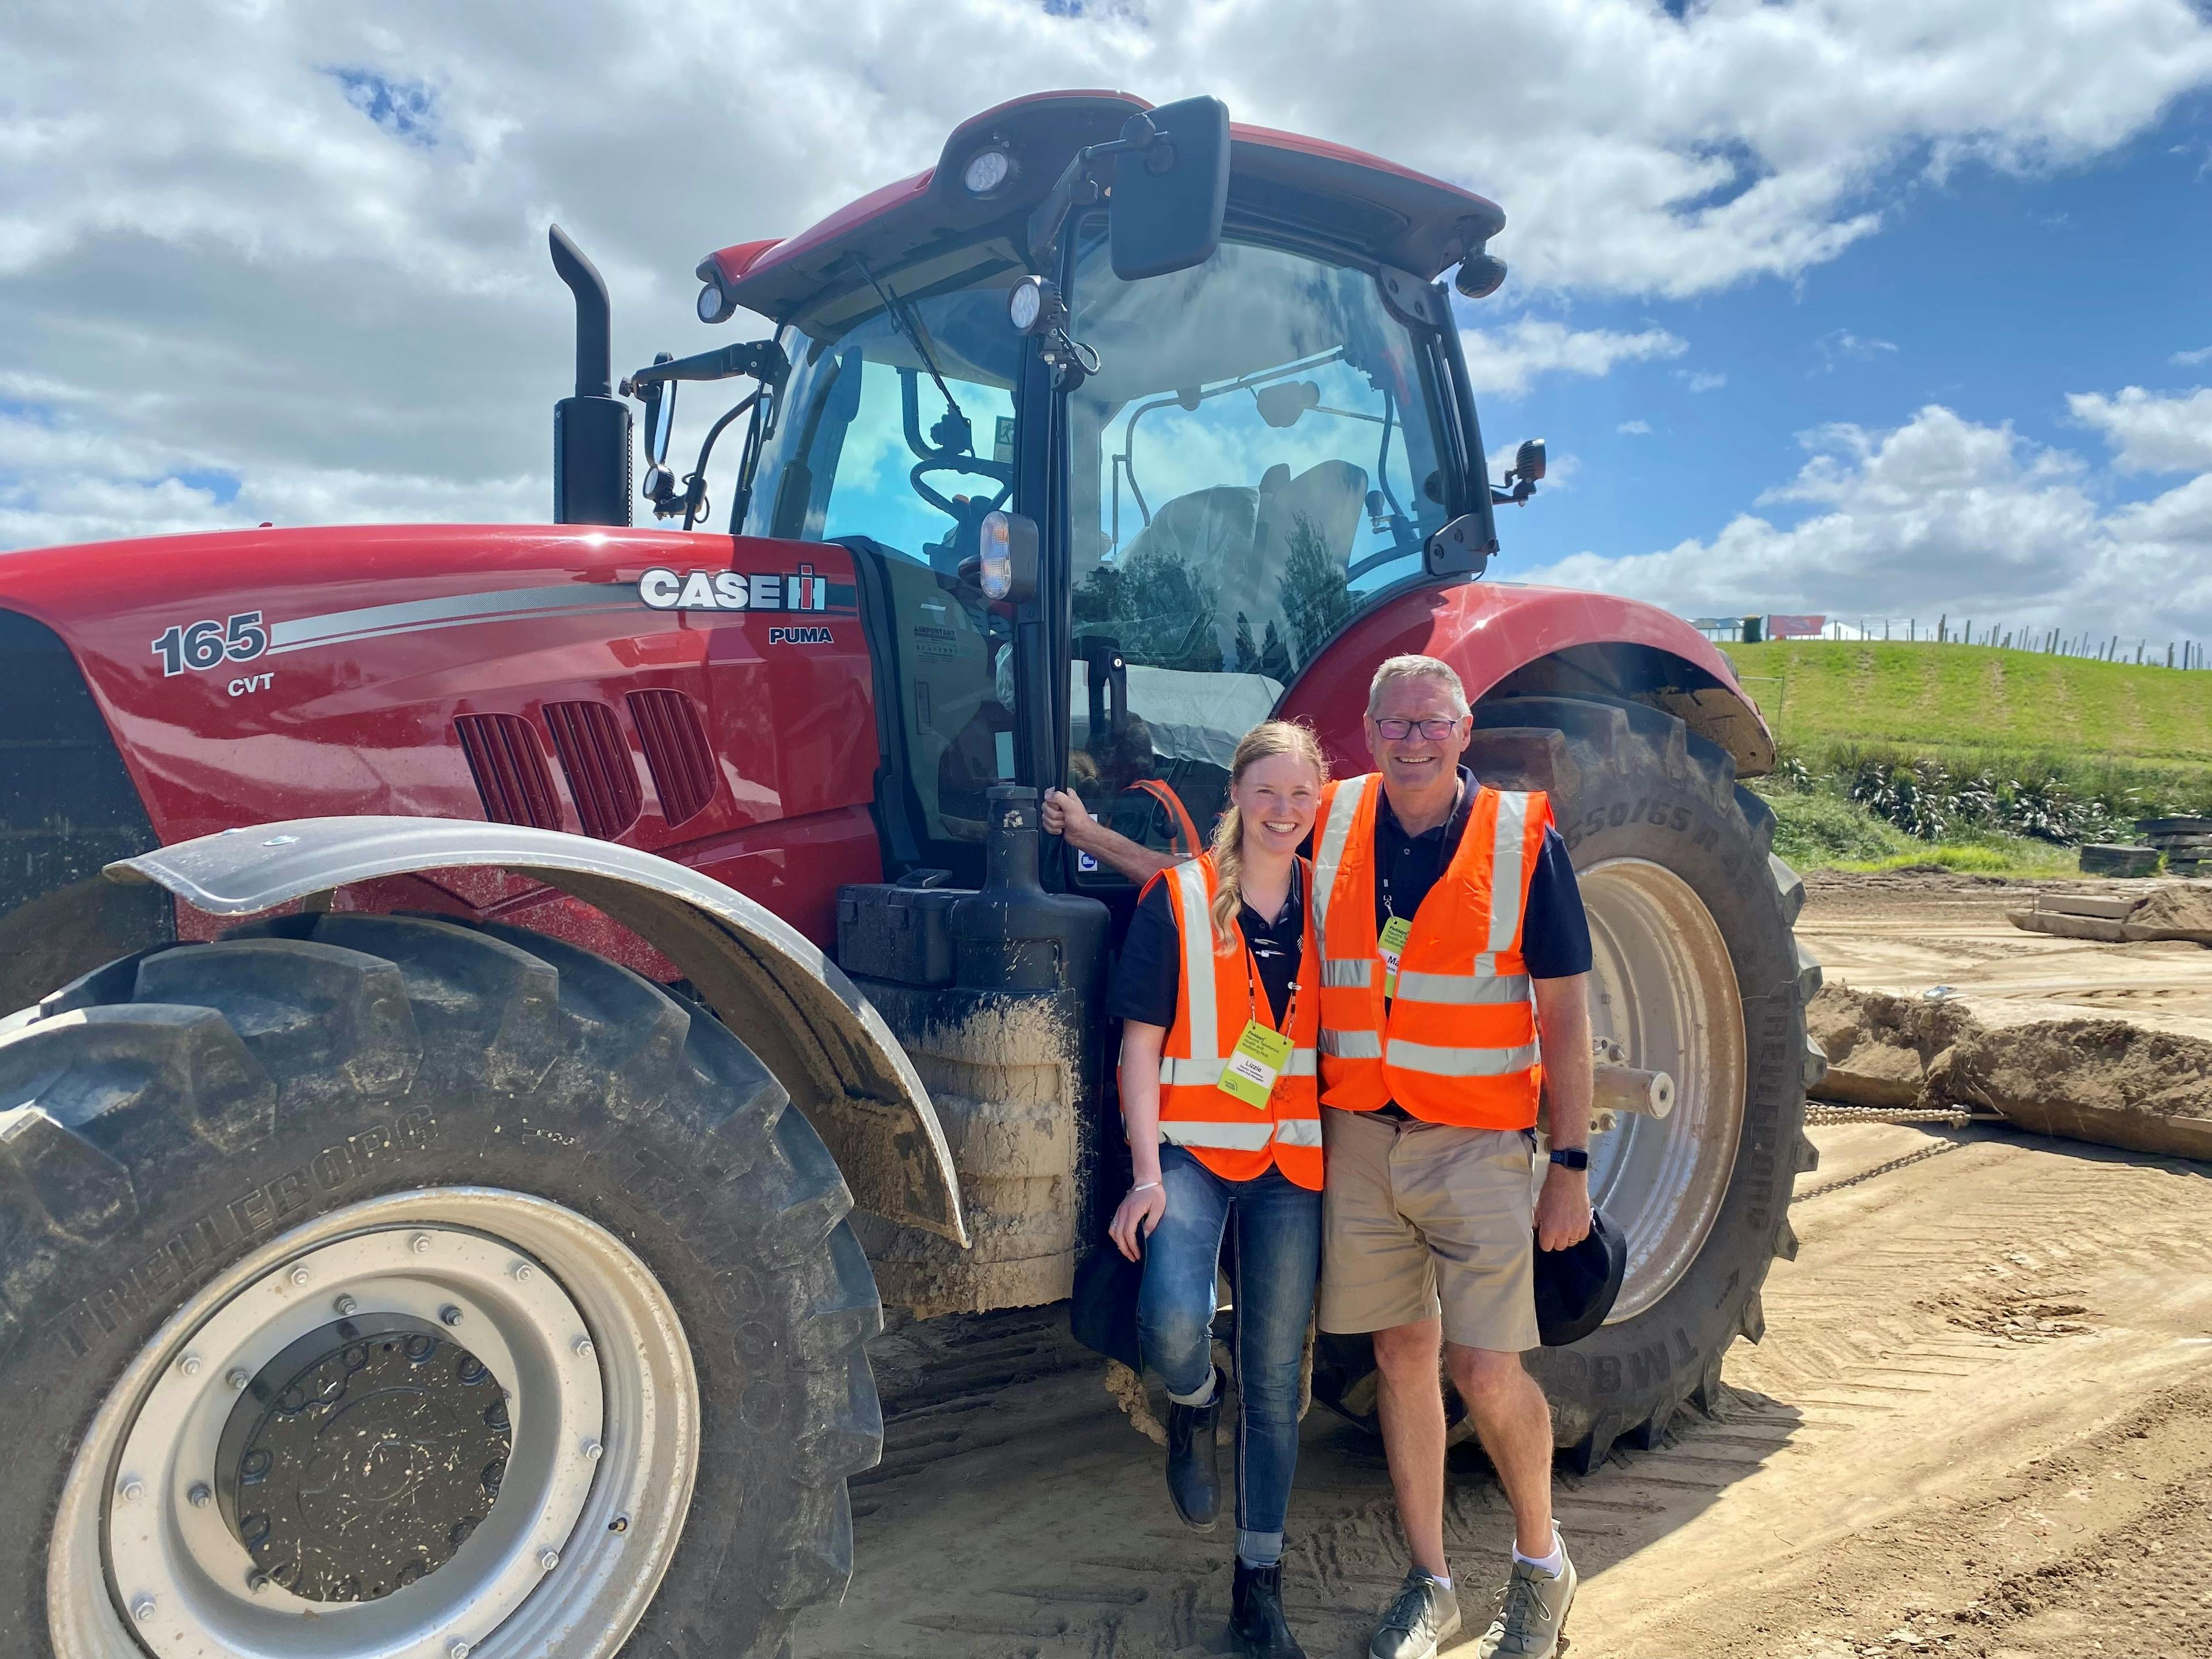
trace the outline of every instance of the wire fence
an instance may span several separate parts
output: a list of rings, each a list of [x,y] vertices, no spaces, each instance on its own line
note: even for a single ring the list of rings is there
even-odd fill
[[[1696,625],[1710,638],[1726,642],[1786,641],[1793,639],[1966,645],[2180,670],[2202,670],[2209,666],[2205,642],[2182,637],[2158,642],[2148,637],[2072,629],[2031,622],[1983,622],[1969,617],[1954,621],[1946,613],[1931,623],[1915,617],[1754,617],[1697,620]]]

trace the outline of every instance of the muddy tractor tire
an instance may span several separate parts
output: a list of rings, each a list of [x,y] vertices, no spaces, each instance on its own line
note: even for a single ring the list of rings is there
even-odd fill
[[[1792,936],[1803,885],[1771,849],[1774,816],[1757,795],[1736,784],[1731,757],[1670,715],[1644,704],[1527,696],[1480,707],[1467,763],[1487,781],[1547,790],[1579,878],[1593,934],[1592,1020],[1596,1038],[1618,1047],[1620,1062],[1672,1073],[1678,1104],[1663,1121],[1625,1114],[1591,1137],[1593,1200],[1626,1232],[1631,1258],[1621,1297],[1609,1322],[1582,1342],[1526,1356],[1552,1403],[1557,1443],[1584,1473],[1603,1461],[1617,1441],[1649,1448],[1684,1403],[1716,1407],[1723,1356],[1738,1334],[1757,1341],[1765,1330],[1759,1292],[1772,1258],[1796,1254],[1787,1213],[1795,1176],[1817,1159],[1802,1130],[1805,1091],[1826,1064],[1806,1036],[1805,1008],[1820,985],[1820,968]],[[1326,1338],[1316,1360],[1316,1397],[1358,1421],[1373,1423],[1372,1357],[1365,1339]]]
[[[51,1659],[140,1659],[221,1653],[448,1658],[472,1649],[568,1659],[782,1654],[798,1608],[843,1589],[852,1563],[846,1476],[877,1462],[882,1420],[863,1346],[882,1322],[870,1269],[845,1220],[850,1197],[822,1142],[749,1049],[706,1012],[589,952],[520,931],[410,917],[325,913],[251,926],[213,944],[166,947],[103,967],[0,1029],[0,1419],[15,1498],[0,1511],[0,1652]]]

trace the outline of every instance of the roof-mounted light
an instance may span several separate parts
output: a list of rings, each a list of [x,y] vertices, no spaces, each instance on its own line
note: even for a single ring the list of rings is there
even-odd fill
[[[708,324],[719,324],[727,320],[736,309],[735,302],[717,283],[708,282],[702,288],[696,301],[696,312],[700,321]]]
[[[1016,167],[1012,155],[1004,148],[990,147],[978,151],[969,159],[963,172],[963,185],[969,195],[979,198],[988,198],[1000,191],[1015,175]]]
[[[1026,335],[1041,333],[1066,325],[1068,312],[1055,285],[1043,277],[1030,274],[1018,280],[1009,292],[1008,308],[1009,321],[1018,332]]]

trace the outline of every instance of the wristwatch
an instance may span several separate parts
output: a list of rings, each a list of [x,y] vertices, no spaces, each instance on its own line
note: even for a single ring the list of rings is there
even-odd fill
[[[1573,1170],[1587,1171],[1589,1162],[1587,1150],[1580,1148],[1560,1148],[1551,1150],[1548,1160],[1553,1164]]]

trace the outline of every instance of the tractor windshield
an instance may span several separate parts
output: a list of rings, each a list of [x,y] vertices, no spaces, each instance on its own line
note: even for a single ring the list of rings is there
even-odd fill
[[[793,364],[761,458],[745,532],[793,539],[867,537],[877,550],[859,555],[880,569],[887,596],[918,836],[928,842],[980,842],[988,787],[1015,775],[1009,622],[988,609],[972,579],[958,580],[958,564],[975,555],[976,524],[1011,495],[1018,418],[1013,395],[1026,343],[1006,322],[1006,285],[1018,271],[1007,259],[978,263],[975,251],[949,270],[902,272],[832,298],[781,336]]]
[[[1261,246],[1225,241],[1204,267],[1130,283],[1115,278],[1100,233],[1079,251],[1070,332],[1098,352],[1102,367],[1070,398],[1074,590],[1073,783],[1098,815],[1158,848],[1203,836],[1222,805],[1231,753],[1243,732],[1270,714],[1288,681],[1371,596],[1422,570],[1422,540],[1447,520],[1436,352],[1386,307],[1373,272]]]

